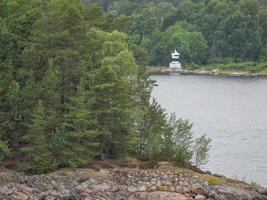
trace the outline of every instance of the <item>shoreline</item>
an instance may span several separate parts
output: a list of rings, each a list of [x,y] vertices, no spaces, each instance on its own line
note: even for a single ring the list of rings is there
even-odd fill
[[[155,69],[152,68],[154,67],[147,67],[147,70],[149,74],[156,75],[169,75],[174,74],[187,75],[191,75],[210,76],[215,76],[234,77],[238,77],[236,78],[243,77],[251,78],[254,77],[267,77],[267,74],[265,73],[257,72],[259,73],[252,73],[244,71],[234,71],[228,72],[224,71],[220,71],[216,69],[214,70],[202,70],[204,69],[196,70],[191,70],[183,69],[178,71],[176,70],[171,70],[165,67],[155,67]]]
[[[6,169],[1,169],[0,174],[1,180],[0,197],[4,199],[24,200],[31,199],[81,199],[86,200],[92,199],[115,200],[120,199],[143,200],[152,200],[156,199],[161,200],[171,199],[190,200],[230,200],[234,199],[239,200],[254,200],[252,199],[265,200],[267,197],[267,188],[254,184],[250,184],[242,181],[231,179],[206,172],[196,171],[186,168],[179,167],[169,162],[157,162],[154,167],[145,167],[144,163],[136,163],[136,160],[131,160],[123,166],[115,162],[99,163],[94,166],[74,169],[66,168],[62,169],[46,174],[34,175],[30,175]]]

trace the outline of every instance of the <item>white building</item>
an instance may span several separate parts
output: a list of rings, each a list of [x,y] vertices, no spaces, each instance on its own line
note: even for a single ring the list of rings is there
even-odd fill
[[[172,62],[169,64],[169,68],[173,70],[178,70],[182,69],[181,64],[179,60],[179,58],[180,54],[176,51],[176,48],[172,54],[171,53],[172,58]]]

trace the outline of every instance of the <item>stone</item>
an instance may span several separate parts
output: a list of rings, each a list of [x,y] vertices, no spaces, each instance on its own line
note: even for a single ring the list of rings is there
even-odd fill
[[[157,189],[157,187],[156,186],[152,186],[150,189],[150,191],[156,191]]]
[[[200,194],[208,197],[209,196],[209,192],[203,185],[196,183],[198,184],[193,184],[192,187],[192,192],[197,193],[195,194]]]
[[[193,199],[198,200],[205,200],[208,199],[204,196],[199,194]]]
[[[145,192],[147,189],[145,185],[143,185],[139,187],[139,191],[141,192]]]
[[[13,192],[6,186],[1,186],[0,189],[0,194],[4,194],[8,196],[10,196]]]
[[[161,181],[158,180],[156,184],[157,187],[160,187],[161,185]]]
[[[64,174],[58,175],[59,172],[54,172],[49,174],[29,176],[13,172],[9,172],[6,176],[13,173],[18,177],[16,179],[5,177],[5,180],[14,180],[1,183],[0,192],[0,199],[29,200],[55,200],[70,199],[93,200],[97,199],[106,200],[193,200],[254,200],[265,200],[267,199],[264,195],[266,192],[264,188],[254,187],[244,184],[221,185],[211,186],[207,185],[206,182],[200,178],[190,174],[175,172],[168,170],[145,170],[124,168],[114,169],[103,169],[103,172],[95,171],[91,169],[76,169],[75,171],[68,169]],[[167,175],[167,180],[163,180],[163,175]],[[175,177],[179,182],[175,181]],[[53,181],[53,185],[49,184]]]
[[[138,191],[137,187],[131,186],[130,187],[129,186],[127,190],[131,193],[137,192]]]
[[[173,186],[171,186],[170,189],[171,192],[175,192],[175,187]]]
[[[183,190],[181,186],[176,186],[175,191],[178,193],[182,193]]]
[[[168,191],[168,187],[166,186],[160,186],[159,189],[161,191]]]
[[[168,181],[165,183],[165,185],[170,186],[172,185],[172,183]]]
[[[152,178],[150,182],[152,183],[150,184],[154,184],[153,185],[157,183],[157,178]]]
[[[10,197],[21,200],[28,200],[29,197],[27,197],[29,196],[21,192],[17,192]]]
[[[164,192],[150,192],[152,193],[148,193],[147,198],[146,200],[191,200],[191,198],[187,197],[184,195],[178,193]]]
[[[216,196],[219,196],[221,200],[222,198],[228,199],[224,197],[231,197],[237,200],[241,200],[246,199],[246,200],[261,199],[267,199],[266,196],[260,194],[255,192],[254,190],[254,192],[250,190],[239,187],[235,187],[226,185],[222,185],[218,186],[214,186],[213,188],[214,188],[216,192]]]

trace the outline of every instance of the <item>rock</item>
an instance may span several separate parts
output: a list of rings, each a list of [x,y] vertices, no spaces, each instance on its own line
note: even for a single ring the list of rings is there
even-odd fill
[[[216,186],[212,187],[214,188],[217,195],[227,200],[235,199],[236,200],[266,200],[267,198],[267,197],[255,191],[231,186],[223,185],[221,186]]]
[[[184,195],[178,193],[162,192],[150,192],[152,193],[148,193],[147,198],[147,200],[191,200],[191,198],[187,197]]]
[[[147,190],[146,186],[143,185],[139,187],[139,191],[141,192],[145,192]]]
[[[176,186],[175,191],[178,193],[182,193],[183,190],[181,186]]]
[[[198,200],[205,200],[208,199],[204,196],[199,194],[193,199]]]
[[[175,192],[175,187],[173,186],[170,187],[170,192]]]
[[[157,178],[152,178],[150,182],[152,185],[155,185],[157,181]]]
[[[156,191],[157,189],[157,187],[156,186],[152,186],[150,189],[150,191]]]
[[[128,187],[128,191],[131,193],[137,192],[139,190],[135,187],[133,186],[129,186],[131,187]]]
[[[155,200],[235,200],[266,200],[266,189],[261,187],[252,187],[247,184],[233,185],[209,186],[201,177],[187,173],[180,173],[174,170],[170,170],[167,168],[161,169],[146,170],[122,168],[117,169],[114,168],[95,171],[88,169],[81,169],[64,171],[64,174],[56,172],[50,174],[27,176],[13,172],[18,176],[15,180],[13,174],[11,179],[8,175],[3,176],[5,181],[0,188],[0,199],[7,200],[62,200],[66,199],[93,200]],[[7,173],[12,175],[12,172]]]
[[[204,185],[200,184],[196,183],[198,184],[193,184],[192,187],[192,192],[197,193],[195,194],[200,194],[207,197],[209,196],[209,192],[205,187]]]
[[[161,191],[166,191],[167,192],[168,191],[168,187],[166,186],[160,186],[159,189]]]
[[[29,197],[27,197],[29,196],[21,192],[17,192],[11,196],[12,198],[20,200],[28,200]]]
[[[257,192],[258,192],[263,195],[267,196],[267,189],[259,186],[256,188],[255,188]]]
[[[12,191],[10,190],[9,189],[7,186],[1,186],[0,189],[0,195],[3,195],[4,194],[8,196],[12,194]]]
[[[159,179],[156,184],[157,187],[160,187],[161,185],[161,181]]]

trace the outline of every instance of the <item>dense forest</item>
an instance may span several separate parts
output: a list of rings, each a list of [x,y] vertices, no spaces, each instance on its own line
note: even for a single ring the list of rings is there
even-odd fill
[[[151,90],[157,84],[149,78],[144,66],[164,66],[170,62],[170,53],[175,47],[181,54],[182,63],[196,66],[214,63],[238,63],[245,62],[264,63],[267,59],[267,2],[262,0],[131,0],[0,0],[0,159],[3,165],[34,173],[47,172],[62,167],[75,167],[84,166],[96,159],[105,159],[109,158],[124,159],[128,156],[134,156],[143,160],[171,160],[183,164],[191,164],[202,165],[207,159],[210,139],[204,136],[195,139],[191,130],[192,124],[188,121],[177,118],[174,114],[169,115],[155,100],[151,99]]]
[[[148,0],[144,1],[136,0],[87,0],[86,3],[97,3],[101,5],[104,10],[113,15],[120,15],[127,16],[129,20],[127,32],[135,54],[136,59],[140,65],[157,66],[168,66],[170,59],[170,53],[175,47],[181,54],[181,60],[185,65],[197,67],[201,65],[206,65],[218,63],[224,64],[233,63],[243,63],[236,66],[231,66],[238,68],[246,67],[246,65],[255,66],[259,63],[266,63],[259,66],[261,71],[267,67],[267,0]]]
[[[188,121],[179,119],[174,115],[168,115],[165,111],[155,100],[151,100],[151,90],[155,84],[149,77],[144,68],[138,65],[146,55],[146,50],[132,41],[134,37],[128,36],[128,32],[136,28],[130,28],[131,20],[128,16],[104,11],[98,4],[91,4],[77,0],[53,0],[49,1],[35,0],[0,0],[0,145],[0,159],[3,165],[32,173],[43,173],[62,167],[75,167],[84,166],[96,159],[124,159],[128,156],[134,156],[143,160],[172,160],[182,164],[190,164],[193,160],[196,165],[200,165],[206,161],[210,140],[204,136],[195,139],[191,130],[192,124]]]

